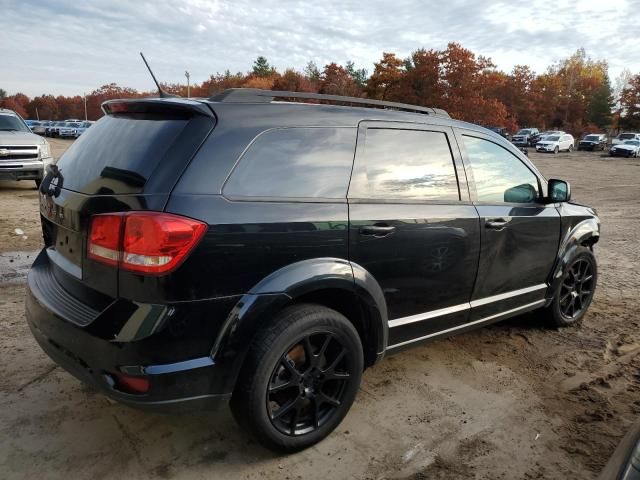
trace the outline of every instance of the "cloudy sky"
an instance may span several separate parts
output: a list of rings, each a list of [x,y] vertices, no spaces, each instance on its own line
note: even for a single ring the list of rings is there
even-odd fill
[[[300,70],[312,59],[320,66],[332,61],[343,63],[350,59],[370,72],[384,50],[403,56],[420,47],[440,49],[453,40],[479,54],[491,57],[501,70],[509,71],[515,64],[528,64],[537,72],[544,71],[547,66],[583,47],[591,57],[608,60],[612,81],[624,68],[640,73],[640,0],[572,1],[513,0],[509,1],[337,0],[302,2],[283,0],[163,0],[147,1],[109,0],[0,0],[1,25],[0,30],[0,87],[11,94],[20,91],[32,96],[47,93],[68,95],[91,91],[101,85],[112,82],[140,89],[152,89],[152,83],[137,53],[142,50],[162,82],[185,82],[184,70],[190,70],[192,82],[201,82],[214,72],[249,70],[254,59],[262,54],[278,69],[293,67]]]

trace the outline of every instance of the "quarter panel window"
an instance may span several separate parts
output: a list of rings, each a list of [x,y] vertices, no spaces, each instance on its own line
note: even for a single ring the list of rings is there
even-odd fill
[[[458,184],[452,155],[447,136],[444,132],[434,131],[371,128],[367,130],[362,155],[358,155],[354,177],[348,195],[353,198],[432,200],[446,201],[451,200],[459,200]]]
[[[224,187],[224,194],[231,196],[256,197],[311,198],[345,198],[351,173],[357,132],[355,128],[296,127],[269,130],[259,136],[243,155]]]
[[[496,203],[534,203],[539,199],[538,181],[537,176],[523,163],[514,155],[498,145],[489,141],[464,135],[464,143],[468,156],[477,192],[478,201]]]

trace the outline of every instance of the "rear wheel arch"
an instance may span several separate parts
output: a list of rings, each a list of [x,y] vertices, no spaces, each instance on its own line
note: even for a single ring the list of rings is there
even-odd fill
[[[315,304],[330,308],[345,316],[354,326],[360,337],[363,348],[365,366],[369,366],[381,359],[386,348],[388,332],[386,303],[381,289],[371,274],[358,265],[342,259],[332,258],[321,258],[297,262],[272,273],[255,286],[237,302],[224,324],[212,350],[214,361],[229,361],[233,363],[227,386],[229,391],[233,390],[251,343],[258,333],[269,326],[283,309],[296,304]]]

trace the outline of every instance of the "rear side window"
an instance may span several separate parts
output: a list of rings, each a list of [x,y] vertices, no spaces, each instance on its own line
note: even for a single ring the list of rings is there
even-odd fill
[[[187,119],[164,118],[147,115],[140,118],[108,115],[100,120],[68,149],[58,162],[58,167],[64,178],[64,188],[88,194],[97,193],[131,193],[141,191],[146,181],[188,123]],[[96,190],[96,185],[100,185],[100,191]]]
[[[358,155],[354,178],[351,183],[349,196],[353,198],[382,199],[402,199],[438,201],[456,201],[460,198],[453,159],[446,133],[438,131],[391,129],[379,129],[373,128],[367,130],[362,155]]]
[[[352,128],[297,127],[269,130],[259,135],[242,156],[223,189],[225,195],[231,197],[294,198],[312,198],[345,199],[352,167],[357,129]]]

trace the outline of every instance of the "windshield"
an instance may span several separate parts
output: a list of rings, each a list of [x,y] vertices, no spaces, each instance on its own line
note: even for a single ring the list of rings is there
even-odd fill
[[[518,131],[517,135],[526,135],[531,133],[532,132],[528,129],[522,129]]]
[[[585,138],[585,140],[590,141],[599,141],[599,136],[597,135],[587,135]]]
[[[628,134],[620,134],[619,137],[621,139],[631,139],[635,138],[635,134],[631,133],[626,133]]]
[[[0,115],[0,131],[24,131],[28,132],[30,131],[26,125],[17,117],[12,115]]]
[[[559,141],[559,139],[560,137],[556,135],[552,136],[549,136],[545,138],[546,140],[551,141]]]
[[[640,141],[636,140],[625,140],[623,143],[627,145],[631,145],[638,146],[640,145]]]

